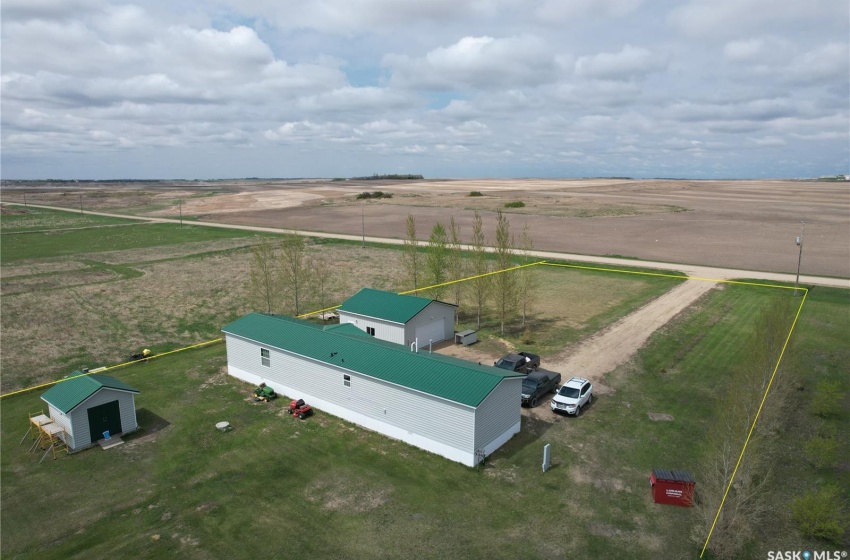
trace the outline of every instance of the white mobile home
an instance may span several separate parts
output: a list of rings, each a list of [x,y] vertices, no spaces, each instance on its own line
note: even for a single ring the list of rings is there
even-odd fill
[[[367,288],[363,288],[356,294],[344,302],[338,310],[341,323],[351,323],[363,331],[379,339],[409,346],[415,342],[420,348],[446,340],[453,339],[457,308],[455,305],[431,299],[394,293]]]
[[[254,384],[264,383],[292,398],[302,398],[317,409],[469,466],[474,466],[520,431],[521,375],[438,354],[415,352],[403,346],[378,340],[346,324],[325,328],[293,318],[255,313],[246,316],[224,327],[229,375]]]

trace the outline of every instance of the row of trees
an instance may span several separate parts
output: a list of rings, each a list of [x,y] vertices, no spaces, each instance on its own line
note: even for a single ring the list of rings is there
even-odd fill
[[[537,297],[538,282],[533,268],[528,267],[509,272],[498,272],[515,267],[518,256],[523,264],[530,264],[533,242],[527,225],[523,228],[517,244],[505,214],[498,210],[494,246],[491,250],[487,245],[482,217],[477,211],[474,215],[470,247],[463,247],[460,225],[451,217],[447,228],[441,221],[435,224],[426,243],[421,243],[417,237],[415,217],[408,215],[403,259],[405,278],[417,293],[424,291],[434,299],[444,299],[459,306],[464,299],[475,314],[478,329],[492,308],[502,333],[517,316],[525,324]],[[325,310],[331,303],[330,296],[333,292],[333,267],[320,257],[307,252],[304,237],[288,234],[277,240],[265,238],[252,249],[247,290],[253,307],[271,313],[285,313],[296,316],[309,311],[307,304],[316,305]]]
[[[507,273],[496,273],[515,266],[515,259],[519,254],[524,265],[530,263],[533,241],[527,225],[523,228],[518,245],[510,229],[510,223],[502,211],[498,211],[493,253],[495,258],[490,257],[481,216],[476,211],[473,218],[471,242],[468,252],[463,249],[460,227],[452,215],[447,229],[439,220],[433,227],[424,251],[417,236],[415,217],[407,216],[404,258],[405,277],[416,291],[425,290],[435,299],[448,299],[457,306],[465,296],[469,296],[476,316],[477,327],[481,327],[482,320],[492,304],[503,334],[507,325],[519,314],[523,326],[537,296],[538,283],[533,268],[523,268]],[[472,278],[464,283],[456,281],[468,277]]]
[[[256,309],[263,309],[268,313],[281,311],[296,316],[306,312],[305,305],[308,301],[316,302],[322,310],[328,307],[333,282],[332,267],[322,258],[307,254],[304,237],[288,234],[278,241],[265,238],[253,247],[249,271],[249,294],[252,306]]]

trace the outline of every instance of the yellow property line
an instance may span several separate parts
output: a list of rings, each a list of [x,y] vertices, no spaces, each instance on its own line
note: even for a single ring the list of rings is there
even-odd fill
[[[770,284],[721,279],[714,279],[672,274],[636,271],[579,265],[552,263],[545,261],[536,262],[451,281],[416,289],[400,292],[399,295],[404,295],[502,273],[539,265],[587,270],[670,278],[763,287],[796,290],[802,290],[804,295],[777,361],[746,439],[713,521],[712,525],[704,544],[700,557],[701,559],[707,547],[740,465],[779,367],[802,310],[808,294],[808,289]],[[182,351],[191,349],[221,341],[223,339],[219,338],[213,340],[151,356],[152,359]],[[1,398],[30,391],[79,377],[68,378],[0,395]],[[299,315],[296,318],[306,317],[339,308],[341,305],[331,307]],[[126,362],[98,370],[105,371],[122,367],[137,362]]]
[[[808,289],[801,288],[804,292],[801,302],[791,327],[784,343],[778,359],[771,376],[752,424],[725,491],[700,555],[700,559],[704,554],[724,504],[735,478],[738,469],[740,465],[768,394],[785,352],[802,310],[808,294]]]
[[[0,399],[10,396],[27,392],[37,389],[54,385],[63,382],[78,378],[119,368],[136,363],[143,360],[135,360],[101,368],[95,368],[96,371],[83,374],[58,380],[7,393],[0,395]],[[145,361],[158,358],[164,356],[175,353],[200,347],[222,341],[222,337],[212,340],[158,354],[152,355],[144,359]]]
[[[446,286],[479,278],[516,270],[524,268],[543,264],[547,264],[545,260],[536,262],[495,271],[490,272],[469,277],[445,282],[425,287],[399,292],[398,295],[404,295],[418,292],[434,288]]]

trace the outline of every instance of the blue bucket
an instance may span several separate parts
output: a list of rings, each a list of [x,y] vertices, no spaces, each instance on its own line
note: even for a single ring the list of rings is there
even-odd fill
[[[109,440],[110,438],[110,430],[109,432],[108,430],[103,432],[104,439]]]

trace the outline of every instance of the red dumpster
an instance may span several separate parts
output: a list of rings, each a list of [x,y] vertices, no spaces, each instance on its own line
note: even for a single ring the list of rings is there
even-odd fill
[[[692,507],[695,487],[695,481],[689,472],[677,470],[653,469],[650,478],[653,500],[656,503],[674,505],[685,507]]]

